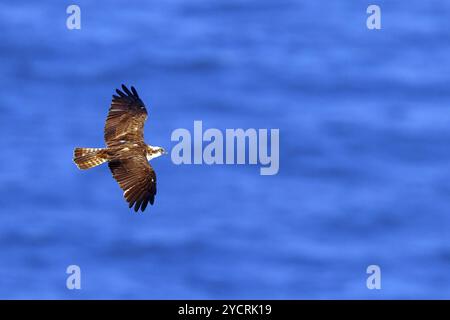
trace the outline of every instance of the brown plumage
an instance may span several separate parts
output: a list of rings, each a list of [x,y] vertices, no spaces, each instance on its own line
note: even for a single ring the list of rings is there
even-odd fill
[[[165,153],[164,148],[147,145],[144,141],[144,125],[148,114],[145,106],[134,87],[129,90],[126,86],[122,85],[123,92],[117,89],[111,104],[104,129],[104,137],[107,148],[75,148],[74,153],[74,161],[79,169],[88,169],[107,162],[112,174],[124,192],[124,196],[128,203],[130,208],[134,206],[134,211],[144,211],[148,204],[153,205],[156,192],[156,175],[148,161]]]

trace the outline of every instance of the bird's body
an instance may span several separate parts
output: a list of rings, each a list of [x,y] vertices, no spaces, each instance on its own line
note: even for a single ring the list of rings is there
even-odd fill
[[[110,170],[124,192],[124,196],[130,207],[134,206],[135,212],[140,209],[144,211],[148,203],[153,204],[156,193],[156,175],[148,161],[165,153],[164,148],[151,146],[145,143],[143,135],[144,124],[148,115],[144,104],[133,87],[129,90],[122,84],[123,91],[115,90],[119,96],[114,95],[104,129],[106,148],[76,148],[74,152],[74,161],[78,168],[85,170],[107,162]]]

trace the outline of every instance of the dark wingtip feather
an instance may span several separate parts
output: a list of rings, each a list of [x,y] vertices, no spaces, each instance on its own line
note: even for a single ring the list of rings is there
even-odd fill
[[[139,199],[136,203],[135,208],[134,207],[135,212],[137,212],[141,206],[141,205],[143,201],[143,199]]]
[[[132,94],[127,87],[123,84],[122,83],[122,88],[125,93],[129,96],[132,96]]]
[[[148,204],[148,203],[147,199],[146,201],[144,201],[141,207],[141,211],[143,212],[146,208]]]
[[[121,97],[125,97],[126,96],[123,92],[118,89],[116,89],[116,93]]]
[[[133,87],[135,86],[131,86],[131,89],[134,95],[139,98],[139,96],[135,88]]]

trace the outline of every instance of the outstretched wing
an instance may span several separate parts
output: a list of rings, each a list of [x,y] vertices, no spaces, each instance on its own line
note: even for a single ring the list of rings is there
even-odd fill
[[[153,205],[156,192],[156,175],[146,158],[142,155],[133,155],[132,157],[124,159],[110,161],[108,164],[113,176],[117,181],[124,192],[124,197],[129,204],[130,209],[134,204],[134,209],[137,213],[140,207],[143,212],[149,203]]]
[[[131,87],[131,91],[124,85],[122,85],[123,92],[117,89],[116,88],[117,95],[113,95],[112,102],[109,111],[104,130],[104,137],[106,145],[109,147],[128,142],[143,142],[144,124],[147,118],[147,111],[143,102],[139,97],[137,92],[134,87]]]

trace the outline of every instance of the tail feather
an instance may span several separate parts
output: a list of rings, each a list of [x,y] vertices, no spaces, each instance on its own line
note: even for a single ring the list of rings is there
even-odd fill
[[[104,153],[104,149],[100,148],[75,148],[74,153],[74,158],[73,160],[79,169],[85,170],[99,165],[107,161]]]

